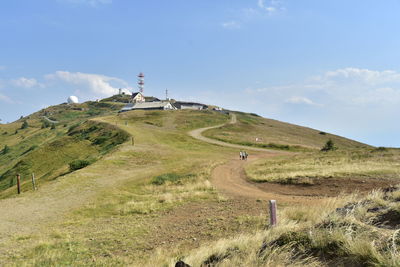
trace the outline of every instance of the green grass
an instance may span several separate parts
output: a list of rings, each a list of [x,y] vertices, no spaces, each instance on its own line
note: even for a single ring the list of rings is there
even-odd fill
[[[297,154],[291,157],[278,157],[260,160],[251,164],[246,167],[246,172],[250,179],[259,182],[279,182],[284,183],[291,179],[320,177],[324,178],[337,177],[361,177],[366,178],[370,177],[377,178],[400,178],[400,149],[388,149],[384,150],[378,149],[363,149],[361,150],[342,150],[327,152],[318,152]]]
[[[215,231],[226,237],[245,229],[244,233],[232,239],[224,239],[215,244],[188,244],[183,240],[156,248],[152,241],[158,232],[157,223],[167,214],[187,204],[198,203],[202,205],[212,202],[219,203],[221,209],[226,209],[225,201],[211,185],[209,180],[212,168],[236,155],[236,149],[211,145],[189,137],[186,133],[193,129],[223,124],[229,121],[229,116],[214,111],[136,111],[114,114],[115,110],[107,111],[113,103],[101,102],[99,104],[87,103],[83,105],[55,106],[31,116],[27,119],[30,126],[14,135],[14,131],[21,126],[22,120],[14,124],[0,126],[0,140],[10,146],[10,162],[1,172],[34,170],[44,180],[56,177],[56,171],[69,172],[69,163],[76,160],[102,159],[78,171],[67,174],[51,183],[40,185],[39,191],[25,193],[30,185],[28,180],[24,181],[23,195],[16,199],[16,204],[32,205],[38,212],[30,214],[29,221],[33,220],[32,227],[38,224],[42,225],[40,233],[16,235],[14,239],[5,238],[0,248],[5,248],[8,253],[2,259],[5,265],[23,265],[46,266],[62,265],[73,266],[119,266],[134,265],[161,266],[172,263],[182,257],[195,267],[205,262],[213,262],[222,266],[256,265],[285,266],[317,265],[321,262],[307,250],[320,251],[329,249],[329,240],[345,240],[345,228],[338,228],[333,239],[323,239],[321,223],[330,216],[336,207],[343,205],[344,200],[338,199],[334,203],[317,200],[321,206],[314,209],[300,206],[280,210],[280,226],[272,230],[261,230],[266,218],[240,215],[232,222],[227,222],[215,215],[208,221],[214,227],[210,234],[210,241]],[[317,141],[305,138],[309,130],[285,124],[275,124],[276,128],[283,128],[272,135],[284,132],[291,142],[281,142],[278,137],[262,141],[267,145],[283,149],[287,146],[291,149],[301,144],[303,150],[320,148],[330,137],[342,147],[348,143],[350,147],[363,146],[358,143],[327,134],[322,136],[317,130]],[[223,127],[224,137],[232,135],[230,142],[253,142],[254,134],[264,133],[267,121],[252,114],[239,114],[238,128]],[[371,162],[383,157],[392,166],[397,160],[397,151],[367,151],[373,155]],[[340,249],[350,255],[362,255],[360,248],[366,248],[369,254],[374,255],[371,247],[349,242]],[[47,112],[48,116],[60,121],[55,130],[41,129],[41,115]],[[280,158],[270,162],[276,169],[289,169],[291,160],[302,160],[296,156],[288,158]],[[341,165],[339,151],[322,154],[312,153],[304,154],[313,160],[317,156],[338,158],[336,168]],[[267,249],[261,258],[258,253],[262,244],[277,241],[281,245]],[[303,251],[300,258],[292,253],[299,247],[290,243],[301,243]],[[363,222],[369,219],[361,211],[355,215]],[[349,151],[346,157],[356,159],[360,154]],[[357,164],[368,159],[366,151]],[[196,227],[196,218],[191,218],[190,226]],[[42,166],[35,158],[51,163]],[[332,159],[324,159],[322,165],[327,166]],[[26,140],[24,145],[19,144],[23,134]],[[292,128],[302,134],[289,134]],[[333,222],[341,225],[342,221],[334,218]],[[189,250],[197,245],[201,247],[196,251]],[[0,162],[8,162],[6,158],[0,157]],[[92,117],[96,117],[93,121],[83,122]],[[45,222],[38,218],[39,211]],[[316,232],[320,237],[309,236]],[[295,141],[300,137],[305,139],[300,142]],[[56,218],[46,213],[56,213]],[[286,233],[297,233],[286,236],[281,236]],[[393,168],[387,175],[393,175]],[[237,229],[228,232],[223,229]],[[379,197],[380,202],[387,200]],[[53,174],[46,176],[53,169]]]
[[[28,240],[23,239],[18,241],[26,246],[20,257],[8,258],[17,264],[23,262],[27,264],[54,265],[61,263],[68,265],[89,265],[95,257],[97,265],[127,265],[139,260],[151,246],[146,240],[155,219],[165,212],[190,202],[205,201],[215,201],[219,198],[208,180],[212,168],[224,160],[221,154],[230,153],[230,149],[225,150],[196,140],[187,135],[187,131],[199,127],[211,126],[215,124],[225,123],[230,118],[217,112],[173,111],[169,112],[151,111],[124,112],[118,115],[99,118],[94,122],[85,124],[69,123],[68,127],[63,127],[67,138],[73,138],[75,142],[67,141],[85,151],[82,141],[99,152],[109,147],[104,138],[97,138],[109,133],[114,136],[113,129],[103,131],[94,127],[106,123],[124,130],[134,137],[134,146],[129,142],[125,143],[112,153],[109,153],[98,162],[76,172],[63,176],[53,187],[80,189],[84,192],[95,192],[89,201],[67,215],[65,220],[52,224],[52,231],[59,233],[57,238],[49,231]],[[131,253],[127,256],[121,256],[121,247],[127,248]],[[37,198],[45,192],[40,190],[30,195]],[[87,238],[95,239],[88,243]],[[106,253],[109,257],[103,257]]]
[[[182,183],[183,180],[186,179],[194,178],[196,176],[193,174],[188,174],[184,175],[175,173],[168,173],[160,175],[159,175],[152,178],[151,183],[155,185],[162,185],[167,183],[172,184],[177,184]]]
[[[129,135],[118,128],[105,123],[77,121],[72,125],[75,127],[58,127],[54,130],[41,127],[41,119],[31,116],[27,120],[29,126],[15,134],[4,134],[4,132],[8,132],[18,126],[19,122],[14,123],[10,125],[1,125],[0,132],[4,131],[0,138],[4,144],[9,147],[9,152],[0,154],[0,191],[16,186],[16,174],[21,174],[22,188],[25,192],[31,190],[32,186],[30,184],[31,175],[35,174],[36,179],[40,183],[51,180],[70,171],[69,164],[74,161],[79,160],[87,161],[93,163],[118,145],[123,143],[128,139]],[[10,189],[0,194],[0,198],[8,197],[15,194],[15,190]]]
[[[324,144],[331,138],[337,147],[344,149],[350,149],[368,147],[367,145],[338,136],[318,131],[313,129],[273,120],[260,117],[254,114],[236,112],[238,122],[235,124],[229,124],[217,129],[210,129],[203,134],[208,137],[231,143],[249,146],[294,151],[304,151],[321,149]]]

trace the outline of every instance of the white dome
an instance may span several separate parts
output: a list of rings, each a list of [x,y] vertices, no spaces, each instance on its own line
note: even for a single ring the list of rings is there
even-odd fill
[[[79,101],[77,97],[75,96],[69,96],[67,100],[68,104],[79,103]]]

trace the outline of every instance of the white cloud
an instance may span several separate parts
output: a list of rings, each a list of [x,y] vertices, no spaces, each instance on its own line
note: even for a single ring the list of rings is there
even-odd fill
[[[95,7],[96,6],[103,4],[111,4],[112,2],[112,0],[57,0],[60,2],[74,4],[83,4]]]
[[[371,85],[380,84],[390,82],[400,82],[400,73],[391,70],[379,71],[375,71],[366,69],[352,68],[344,68],[333,71],[327,71],[323,77],[319,77],[326,80],[327,79],[333,80],[337,82],[343,81],[350,82],[352,81],[365,83]]]
[[[304,104],[314,106],[319,106],[319,104],[313,102],[313,101],[306,97],[298,96],[294,96],[285,100],[286,103],[297,104]]]
[[[23,77],[13,80],[11,80],[11,85],[15,86],[16,87],[26,88],[39,87],[43,87],[43,85],[37,82],[37,80],[33,78],[28,78]]]
[[[246,90],[256,94],[267,94],[279,101],[289,103],[298,103],[319,105],[309,99],[318,98],[318,102],[326,106],[330,103],[336,103],[339,105],[365,105],[374,103],[381,106],[397,104],[400,105],[400,72],[389,70],[378,71],[358,68],[343,68],[332,71],[328,71],[321,75],[307,79],[302,83],[268,87]],[[295,97],[287,98],[288,95]]]
[[[1,94],[0,95],[0,100],[1,102],[10,103],[14,103],[10,98],[5,95]]]
[[[46,75],[45,78],[49,81],[62,81],[73,85],[79,87],[76,89],[83,90],[88,89],[97,96],[109,96],[117,93],[119,88],[124,87],[124,92],[129,92],[128,84],[123,80],[118,78],[106,76],[104,75],[83,73],[79,72],[58,71],[53,74]]]
[[[241,24],[239,22],[235,21],[228,21],[223,23],[220,25],[224,28],[229,29],[239,29],[241,28]]]
[[[258,4],[257,2],[259,8],[265,11],[269,14],[271,15],[276,12],[284,10],[284,8],[282,2],[277,0],[271,0],[267,2],[266,0],[258,0]]]

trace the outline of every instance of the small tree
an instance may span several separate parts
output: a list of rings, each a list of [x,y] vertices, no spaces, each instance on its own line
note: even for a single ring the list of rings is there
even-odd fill
[[[334,144],[334,143],[330,138],[322,148],[321,151],[325,151],[324,152],[336,150],[337,148]]]
[[[10,150],[10,148],[6,145],[5,145],[2,151],[2,154],[7,154]]]
[[[21,129],[25,129],[29,127],[29,125],[27,121],[24,121],[21,126]]]
[[[87,160],[75,160],[69,163],[70,170],[71,172],[77,170],[81,169],[91,164],[91,162]]]

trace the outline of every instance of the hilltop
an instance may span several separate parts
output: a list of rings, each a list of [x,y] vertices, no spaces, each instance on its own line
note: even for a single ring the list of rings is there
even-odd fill
[[[104,100],[70,105],[62,104],[44,109],[10,124],[0,125],[0,149],[7,145],[8,151],[0,155],[0,233],[0,253],[7,255],[1,261],[8,263],[46,266],[61,264],[80,266],[94,265],[138,265],[159,266],[175,262],[182,257],[195,267],[208,261],[216,265],[233,264],[243,255],[247,262],[259,261],[262,266],[269,257],[253,257],[257,251],[257,245],[265,237],[266,201],[273,198],[277,200],[284,214],[293,213],[289,205],[296,204],[296,215],[282,218],[281,230],[302,231],[311,223],[305,210],[328,202],[342,192],[350,193],[358,189],[363,197],[368,191],[395,183],[399,179],[398,150],[372,147],[355,141],[316,130],[263,118],[253,114],[237,112],[222,112],[211,109],[201,110],[140,110],[118,113],[125,103],[117,97]],[[339,198],[335,204],[325,205],[314,213],[331,214],[332,209],[345,205],[346,198]],[[273,260],[284,266],[288,257],[286,243],[276,250],[282,257]],[[23,194],[17,197],[14,176],[19,171],[23,180]],[[321,148],[331,138],[339,150],[321,153]],[[238,160],[238,152],[244,148],[251,154],[248,162]],[[248,245],[245,249],[234,241],[236,235],[244,235]],[[36,174],[39,190],[32,191],[30,176],[32,172]],[[194,131],[207,137],[197,139],[187,134]],[[75,160],[86,163],[74,169]],[[326,190],[326,183],[331,183],[335,190]],[[296,219],[300,227],[291,227]],[[314,226],[320,219],[312,219]],[[279,231],[270,238],[279,237]],[[192,249],[200,248],[197,255]],[[304,254],[307,258],[315,254]]]

